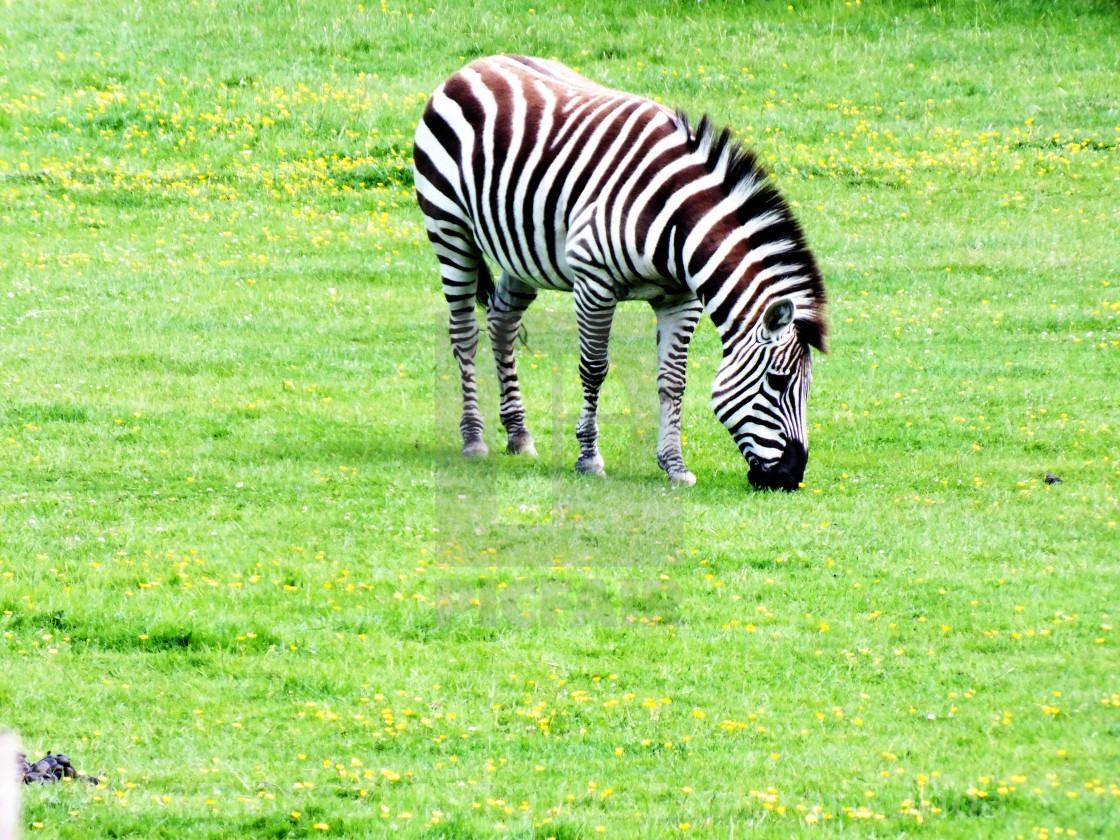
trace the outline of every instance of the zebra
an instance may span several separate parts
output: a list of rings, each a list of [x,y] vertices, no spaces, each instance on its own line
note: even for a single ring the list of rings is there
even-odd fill
[[[542,288],[573,293],[578,330],[582,405],[576,427],[578,473],[603,475],[596,415],[601,386],[609,368],[608,339],[617,303],[646,299],[656,314],[659,411],[657,462],[674,485],[693,485],[696,479],[684,464],[680,428],[689,341],[703,311],[707,313],[721,338],[723,356],[712,389],[712,406],[749,465],[747,480],[757,488],[793,490],[801,485],[807,460],[806,406],[811,378],[811,347],[827,353],[824,284],[801,228],[754,154],[733,139],[729,127],[717,132],[706,114],[694,127],[684,114],[645,98],[600,86],[556,61],[510,55],[477,59],[445,80],[428,101],[414,138],[415,189],[428,237],[438,259],[443,293],[450,308],[449,331],[462,385],[462,456],[486,456],[473,362],[480,334],[474,307],[484,307],[499,380],[501,420],[510,453],[537,454],[526,420],[514,357],[523,314]],[[501,267],[496,284],[486,259]]]

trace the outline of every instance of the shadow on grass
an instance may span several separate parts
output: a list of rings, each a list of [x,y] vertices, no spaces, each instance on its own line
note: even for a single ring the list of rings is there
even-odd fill
[[[162,620],[149,624],[116,616],[74,615],[59,611],[49,613],[12,609],[1,625],[9,632],[51,633],[56,636],[70,638],[73,652],[143,652],[147,653],[196,651],[200,652],[233,651],[241,653],[266,651],[281,642],[280,637],[266,631],[247,637],[235,626],[219,623],[197,624],[187,621],[181,622]]]

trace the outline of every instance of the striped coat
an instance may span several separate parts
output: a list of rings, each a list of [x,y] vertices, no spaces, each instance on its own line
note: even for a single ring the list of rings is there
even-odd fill
[[[660,416],[657,460],[674,483],[694,483],[681,454],[680,417],[688,344],[701,313],[707,312],[722,339],[723,357],[713,388],[713,407],[749,464],[748,479],[757,486],[794,490],[802,479],[807,458],[806,408],[811,370],[810,347],[825,350],[825,288],[797,221],[751,153],[732,141],[730,131],[716,132],[705,117],[693,128],[684,116],[652,101],[595,84],[556,62],[513,55],[476,60],[446,80],[432,95],[417,131],[414,154],[417,193],[449,306],[452,350],[459,364],[463,393],[463,455],[486,455],[475,382],[476,302],[484,305],[501,385],[501,417],[511,452],[534,452],[517,379],[514,346],[522,315],[541,288],[573,292],[579,333],[583,403],[576,431],[580,447],[577,471],[602,474],[596,418],[599,391],[608,368],[608,336],[615,307],[620,300],[647,299],[657,315]],[[501,269],[496,284],[486,260]]]

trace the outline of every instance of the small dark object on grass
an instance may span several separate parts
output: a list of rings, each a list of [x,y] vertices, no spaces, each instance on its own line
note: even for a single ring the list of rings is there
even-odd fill
[[[79,778],[78,772],[72,765],[68,756],[64,754],[54,754],[50,753],[32,764],[28,762],[24,754],[20,753],[16,755],[21,765],[23,781],[27,785],[36,782],[42,784],[59,781],[65,778]],[[81,776],[83,780],[94,785],[98,784],[98,779],[87,776]]]
[[[1051,484],[1062,483],[1062,479],[1057,476],[1053,473],[1047,473],[1044,478],[1044,479],[1047,484]]]

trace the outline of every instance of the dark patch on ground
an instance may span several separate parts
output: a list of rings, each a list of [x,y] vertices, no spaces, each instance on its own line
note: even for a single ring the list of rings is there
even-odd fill
[[[33,763],[29,763],[23,753],[17,753],[17,759],[21,765],[22,779],[25,784],[38,783],[42,784],[60,781],[66,778],[79,778],[93,785],[98,785],[98,779],[88,776],[80,776],[67,755],[50,753]]]

